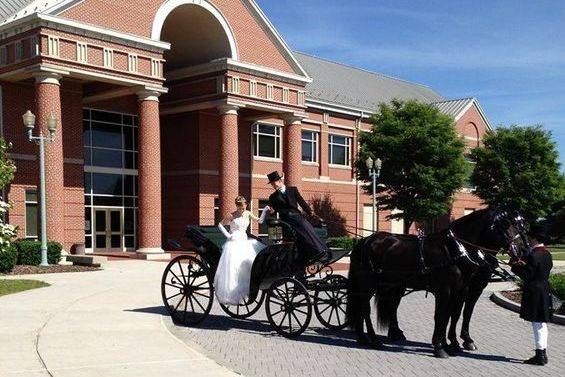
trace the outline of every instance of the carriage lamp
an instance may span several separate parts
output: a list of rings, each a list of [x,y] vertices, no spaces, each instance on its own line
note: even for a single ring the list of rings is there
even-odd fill
[[[283,227],[279,220],[273,220],[269,222],[268,231],[268,239],[273,243],[280,243],[282,242],[284,238],[283,233]]]
[[[29,140],[38,144],[39,148],[40,177],[39,181],[40,185],[40,208],[41,230],[41,261],[40,266],[44,267],[48,266],[47,251],[46,210],[45,170],[45,142],[47,141],[52,143],[55,139],[55,134],[57,130],[58,120],[52,113],[46,118],[46,126],[49,134],[45,136],[41,129],[38,136],[34,136],[33,133],[36,123],[36,117],[29,109],[22,117],[23,123],[27,131]]]
[[[376,197],[377,179],[380,178],[383,162],[379,157],[374,161],[372,157],[368,157],[365,162],[367,167],[369,171],[369,174],[372,179],[372,197],[373,201],[372,224],[372,231],[374,232],[378,231],[378,227],[379,217],[377,204]]]

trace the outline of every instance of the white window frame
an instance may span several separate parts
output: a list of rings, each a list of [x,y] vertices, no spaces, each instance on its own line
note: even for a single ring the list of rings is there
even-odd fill
[[[137,73],[139,68],[139,60],[138,55],[132,54],[128,54],[128,71],[133,73]]]
[[[103,50],[103,64],[105,68],[113,68],[114,66],[114,53],[113,49],[105,48]]]
[[[240,92],[240,78],[238,77],[231,77],[231,92],[234,94],[239,94]]]
[[[24,209],[25,207],[24,213],[25,235],[25,239],[38,239],[39,235],[40,228],[39,220],[40,222],[39,210],[38,193],[37,189],[30,188],[26,188],[24,194]],[[37,212],[38,210],[37,217],[37,223],[36,236],[28,235],[27,216],[27,209],[28,205],[35,205]],[[32,201],[28,200],[28,192],[34,192],[36,196],[36,200]]]
[[[31,57],[35,57],[38,56],[40,52],[39,47],[39,39],[37,35],[36,35],[31,38],[30,39],[30,55]]]
[[[274,98],[274,85],[270,84],[267,84],[267,99],[269,100],[273,100]]]
[[[266,123],[262,123],[258,122],[253,125],[252,135],[256,137],[254,149],[253,154],[255,159],[261,159],[279,161],[281,160],[282,142],[282,127],[279,125]],[[273,137],[275,140],[275,156],[263,156],[259,155],[259,146],[261,137]],[[274,135],[272,134],[263,133],[259,132],[260,126],[274,127],[275,131]]]
[[[151,75],[158,78],[162,77],[161,65],[161,61],[157,59],[151,59]]]
[[[298,91],[297,100],[298,105],[304,106],[305,104],[305,92],[301,91]]]
[[[58,57],[60,56],[60,41],[58,37],[52,36],[48,36],[48,54],[49,56]]]
[[[310,147],[312,152],[313,160],[311,161],[306,160],[302,159],[302,162],[306,164],[318,164],[319,162],[319,133],[320,132],[311,130],[304,129],[302,130],[301,139],[301,145],[303,142],[307,142],[312,143]],[[312,139],[308,139],[304,138],[304,133],[311,133],[313,137]],[[301,158],[303,157],[302,155]]]
[[[289,103],[290,101],[290,92],[289,88],[283,88],[283,102],[285,103]]]
[[[251,80],[250,83],[250,96],[255,97],[257,97],[257,81],[253,80]]]
[[[81,42],[77,42],[76,45],[76,50],[77,62],[82,63],[88,63],[88,45],[85,43]]]
[[[335,167],[351,167],[351,138],[352,137],[338,134],[329,134],[329,165]],[[333,146],[345,147],[345,157],[346,159],[345,164],[335,163],[333,159]],[[334,137],[341,137],[346,139],[345,144],[338,143],[334,141]]]
[[[323,113],[323,123],[328,124],[329,124],[329,113],[325,113],[327,112]]]

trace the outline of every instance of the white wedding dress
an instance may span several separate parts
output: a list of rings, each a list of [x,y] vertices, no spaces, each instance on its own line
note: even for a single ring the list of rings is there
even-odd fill
[[[266,246],[253,238],[248,238],[246,231],[250,224],[250,218],[241,216],[233,219],[230,223],[230,231],[228,239],[222,249],[222,253],[214,280],[215,294],[219,302],[225,305],[235,305],[244,304],[249,294],[251,269],[254,260],[259,251],[261,251]]]

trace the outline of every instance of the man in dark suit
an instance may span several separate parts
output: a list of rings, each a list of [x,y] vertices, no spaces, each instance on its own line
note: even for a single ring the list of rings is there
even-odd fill
[[[539,224],[534,224],[531,229],[529,236],[529,241],[531,245],[531,252],[520,260],[515,258],[510,261],[513,272],[523,280],[522,299],[521,304],[520,317],[525,320],[532,322],[536,347],[536,351],[535,356],[525,361],[526,364],[540,365],[544,365],[548,363],[547,351],[548,330],[547,325],[551,318],[550,311],[551,303],[551,299],[548,279],[553,266],[551,253],[545,248],[543,242],[545,238],[545,230],[543,226]]]
[[[328,248],[321,240],[316,233],[313,227],[302,214],[299,207],[309,216],[313,215],[312,210],[308,204],[303,198],[297,188],[292,186],[287,186],[283,183],[282,176],[276,171],[268,175],[269,182],[276,191],[269,197],[269,205],[272,211],[279,213],[281,219],[292,227],[296,234],[296,243],[299,251],[308,253],[314,259],[325,261],[330,257]]]

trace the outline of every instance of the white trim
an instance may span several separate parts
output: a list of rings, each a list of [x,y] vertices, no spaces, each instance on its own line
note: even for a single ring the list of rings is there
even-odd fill
[[[167,73],[166,78],[169,81],[187,78],[213,72],[229,70],[237,72],[250,74],[258,77],[285,82],[297,85],[301,85],[312,82],[312,79],[262,66],[252,64],[231,59],[220,58],[211,62],[189,67],[181,68]]]
[[[138,176],[138,170],[134,169],[114,168],[94,166],[85,165],[84,168],[84,172],[89,173],[115,174],[116,175],[127,175]],[[124,196],[122,195],[117,195],[120,196]]]
[[[303,176],[302,181],[304,182],[319,183],[330,184],[334,184],[351,185],[355,186],[356,184],[355,180],[347,181],[336,180],[328,179],[322,179],[322,177],[318,178],[304,178]]]
[[[162,30],[167,17],[174,9],[180,6],[189,4],[199,6],[205,9],[213,15],[223,28],[230,45],[231,58],[235,60],[239,59],[236,40],[230,26],[223,15],[216,7],[206,0],[168,0],[163,3],[157,12],[154,19],[152,28],[151,39],[155,41],[160,41]]]
[[[353,167],[346,165],[328,164],[328,167],[334,169],[349,170],[353,169],[351,168]]]
[[[319,167],[319,163],[317,162],[302,161],[302,165],[311,166]]]
[[[282,163],[284,159],[280,158],[275,158],[259,156],[253,156],[253,159],[257,161],[269,162],[278,163]]]
[[[306,98],[306,107],[312,108],[334,112],[358,117],[363,118],[370,118],[373,112],[366,110],[358,108],[335,104],[328,102]]]
[[[40,72],[35,74],[34,73],[35,81],[36,83],[41,84],[49,84],[60,85],[60,81],[62,77],[60,74],[51,72]]]
[[[47,14],[35,13],[4,24],[0,24],[0,33],[12,29],[14,34],[19,34],[25,31],[42,26],[47,26],[58,29],[62,31],[100,39],[111,42],[121,43],[131,47],[140,47],[154,51],[160,52],[170,49],[171,45],[167,42],[151,40],[151,39],[110,29],[87,24]],[[26,28],[21,27],[25,23],[29,23]],[[32,22],[38,20],[42,22]]]
[[[254,14],[259,21],[265,24],[272,35],[275,39],[275,44],[278,48],[278,49],[295,70],[305,78],[311,81],[311,79],[308,74],[298,61],[294,56],[291,50],[278,32],[254,0],[247,0],[242,2],[249,4]]]

